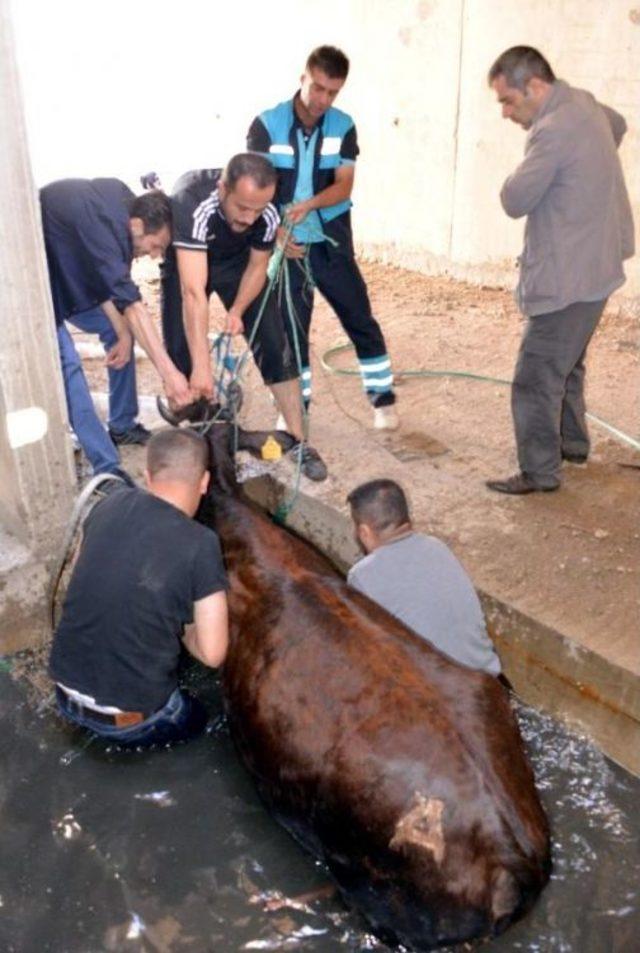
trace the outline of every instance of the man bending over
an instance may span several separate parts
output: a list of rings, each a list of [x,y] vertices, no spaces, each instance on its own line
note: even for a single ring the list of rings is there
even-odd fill
[[[302,396],[294,352],[289,344],[275,296],[270,294],[261,313],[269,259],[273,250],[279,218],[272,201],[276,186],[276,172],[265,157],[240,153],[231,159],[225,169],[199,170],[186,173],[176,183],[172,196],[174,224],[173,248],[167,256],[163,269],[163,332],[168,352],[178,367],[189,379],[194,397],[210,399],[214,396],[208,337],[210,295],[216,292],[227,311],[226,330],[231,334],[243,334],[251,346],[256,365],[265,383],[270,387],[287,429],[298,441],[291,453],[299,459],[302,473],[312,480],[324,480],[328,473],[319,454],[303,440]]]

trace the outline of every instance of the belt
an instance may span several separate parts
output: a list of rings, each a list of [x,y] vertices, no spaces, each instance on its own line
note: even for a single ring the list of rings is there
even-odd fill
[[[151,716],[141,712],[120,712],[111,714],[98,711],[75,700],[68,695],[65,700],[69,706],[74,706],[93,720],[102,723],[121,728],[129,727],[141,723]]]

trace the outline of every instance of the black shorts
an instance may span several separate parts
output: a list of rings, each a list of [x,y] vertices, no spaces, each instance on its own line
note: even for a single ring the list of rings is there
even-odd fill
[[[294,354],[288,339],[275,295],[271,294],[266,302],[260,322],[251,346],[254,359],[265,384],[273,384],[294,379],[299,376]],[[162,267],[162,327],[165,346],[176,367],[188,378],[191,373],[191,360],[183,322],[181,289],[174,249],[169,249]],[[217,293],[227,311],[231,307],[237,295],[239,285],[249,258],[249,250],[241,255],[227,260],[217,260],[209,256],[207,294]],[[264,294],[264,289],[243,314],[244,338],[249,341],[262,305]]]

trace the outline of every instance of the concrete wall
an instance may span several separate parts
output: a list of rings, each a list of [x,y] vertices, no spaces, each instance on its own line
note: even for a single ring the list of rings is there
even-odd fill
[[[484,77],[497,54],[518,42],[536,46],[548,57],[557,75],[590,92],[625,115],[629,128],[620,152],[640,234],[640,7],[623,0],[526,0],[429,0],[393,3],[369,2],[366,25],[360,35],[362,53],[355,65],[350,96],[356,109],[363,156],[358,172],[355,219],[362,252],[384,260],[428,272],[449,271],[458,276],[496,284],[515,282],[514,260],[520,249],[523,223],[510,221],[499,207],[498,192],[504,179],[522,158],[525,132],[503,118]],[[640,303],[640,257],[627,264],[628,281],[623,294]],[[362,105],[374,100],[375,110]]]
[[[549,58],[558,75],[585,88],[626,115],[630,130],[620,150],[633,202],[640,208],[640,0],[323,0],[245,1],[240,25],[232,8],[205,0],[183,0],[178,11],[173,0],[115,0],[100,8],[81,0],[42,4],[40,0],[20,0],[15,9],[32,153],[38,182],[64,176],[118,175],[137,187],[139,174],[153,168],[165,174],[166,185],[187,169],[221,164],[242,146],[252,116],[293,93],[308,51],[322,41],[343,46],[352,60],[352,72],[337,104],[355,116],[362,150],[355,190],[356,235],[365,253],[423,271],[446,271],[483,282],[514,284],[514,260],[520,250],[522,223],[508,220],[497,200],[502,182],[523,156],[524,132],[503,119],[486,82],[486,72],[498,53],[518,42],[538,46]],[[629,264],[625,294],[640,302],[640,258]]]
[[[66,417],[35,186],[31,173],[7,0],[0,0],[0,211],[0,313],[3,319],[0,346],[0,652],[20,647],[44,634],[46,594],[50,568],[58,554],[63,526],[70,511],[74,474],[66,429]]]

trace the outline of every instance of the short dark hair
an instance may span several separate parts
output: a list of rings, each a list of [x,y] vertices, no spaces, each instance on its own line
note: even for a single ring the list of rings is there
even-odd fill
[[[348,75],[350,65],[348,57],[339,49],[333,46],[327,45],[323,45],[314,49],[310,54],[306,63],[306,70],[318,69],[325,73],[328,78],[335,79],[346,79]]]
[[[160,231],[164,226],[172,227],[172,215],[170,198],[162,191],[158,189],[152,189],[137,197],[132,202],[129,209],[129,216],[140,218],[143,224],[144,234],[154,234]]]
[[[241,153],[233,156],[227,164],[222,173],[222,181],[228,186],[229,190],[233,191],[239,179],[245,176],[251,178],[258,188],[266,188],[277,184],[277,172],[269,160],[257,153]]]
[[[405,494],[401,487],[396,482],[389,479],[377,479],[360,485],[350,492],[346,500],[350,504],[353,518],[356,524],[365,523],[377,532],[410,522],[409,508]]]
[[[556,78],[551,66],[537,49],[527,46],[514,46],[502,53],[493,64],[488,73],[488,85],[492,86],[493,82],[502,74],[508,86],[524,92],[528,81],[533,77],[539,78],[548,83],[554,82]]]
[[[152,479],[161,479],[187,482],[192,485],[198,482],[209,465],[209,453],[207,441],[199,434],[191,430],[175,428],[165,428],[154,433],[147,444],[146,463],[147,469]]]

